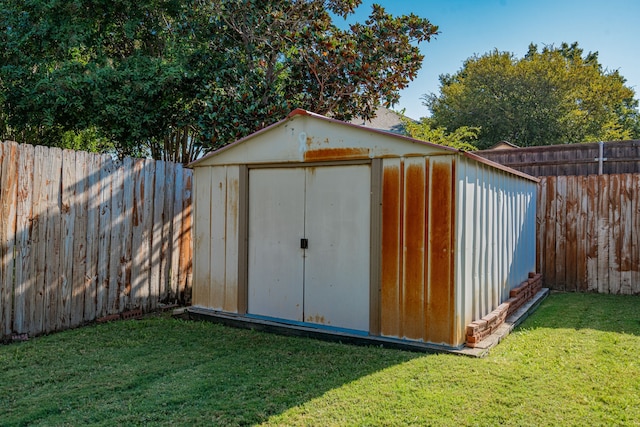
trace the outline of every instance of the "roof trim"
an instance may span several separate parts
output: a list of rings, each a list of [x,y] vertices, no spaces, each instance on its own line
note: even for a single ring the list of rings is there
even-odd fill
[[[517,170],[501,164],[490,160],[479,155],[469,152],[461,151],[462,155],[479,163],[485,164],[492,167],[496,169],[502,170],[509,173],[537,183],[542,181],[538,178]]]

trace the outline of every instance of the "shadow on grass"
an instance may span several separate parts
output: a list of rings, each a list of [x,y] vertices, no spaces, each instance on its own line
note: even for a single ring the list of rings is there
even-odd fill
[[[86,424],[109,425],[164,424],[245,425],[258,423],[359,378],[425,355],[416,353],[370,347],[360,347],[230,328],[206,322],[192,322],[163,318],[156,318],[139,321],[126,321],[69,331],[28,342],[0,348],[0,371],[7,380],[0,385],[0,395],[11,396],[5,407],[4,422],[9,425],[42,424]]]
[[[39,338],[32,341],[0,347],[0,394],[3,398],[0,408],[1,425],[252,425],[319,397],[330,391],[377,372],[420,358],[431,358],[435,361],[454,361],[448,356],[437,356],[371,347],[361,347],[231,328],[207,322],[187,321],[158,317],[91,326]],[[640,297],[628,296],[553,293],[521,327],[525,329],[592,329],[640,336]],[[435,363],[451,373],[443,384],[458,380],[456,370],[469,367],[456,359],[455,365]],[[558,344],[539,345],[526,351],[549,359],[547,347],[562,346]],[[598,345],[609,352],[602,357],[610,358],[611,340],[601,340]],[[353,396],[355,400],[368,400],[367,395]],[[475,370],[483,365],[479,362],[472,365]],[[555,349],[564,355],[567,348]]]
[[[590,329],[608,332],[624,333],[640,336],[640,296],[628,295],[618,295],[583,293],[567,293],[554,291],[540,306],[532,316],[526,320],[522,327],[529,329],[536,328],[565,328],[577,330],[584,329]]]

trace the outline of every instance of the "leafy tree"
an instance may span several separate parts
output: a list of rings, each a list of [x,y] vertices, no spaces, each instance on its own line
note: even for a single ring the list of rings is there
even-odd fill
[[[433,127],[431,120],[428,118],[423,118],[419,121],[415,121],[402,115],[402,119],[405,134],[413,138],[466,151],[474,151],[478,148],[473,144],[477,140],[480,128],[464,126],[458,128],[451,132],[447,132],[447,129],[443,127]]]
[[[431,94],[425,97],[425,104],[432,112],[431,120],[434,126],[455,129],[464,126],[481,127],[477,143],[478,148],[487,148],[501,140],[507,140],[517,145],[526,146],[605,140],[630,139],[638,136],[639,115],[633,89],[625,86],[625,79],[616,71],[607,71],[599,64],[597,52],[585,54],[576,43],[570,45],[563,43],[559,48],[545,47],[540,51],[536,45],[531,45],[524,58],[518,59],[509,53],[496,51],[467,59],[460,71],[453,75],[440,75],[440,95]]]
[[[140,155],[146,153],[145,142],[164,134],[169,127],[181,119],[177,115],[183,106],[185,94],[189,95],[189,87],[184,77],[184,69],[176,56],[179,51],[173,42],[170,24],[181,11],[181,2],[176,0],[110,1],[101,0],[83,1],[50,0],[46,2],[34,0],[4,0],[0,11],[4,17],[0,27],[0,54],[2,58],[0,69],[0,89],[4,94],[4,105],[9,125],[20,135],[33,138],[30,142],[54,145],[64,132],[82,133],[87,129],[97,130],[101,137],[115,142],[117,150],[122,154]]]
[[[355,115],[371,118],[380,104],[391,105],[399,100],[399,91],[415,77],[424,59],[416,45],[437,34],[437,28],[425,19],[413,15],[393,17],[376,5],[365,24],[355,24],[345,31],[334,25],[332,16],[345,17],[352,13],[361,0],[186,0],[48,0],[3,0],[0,4],[3,19],[0,23],[0,95],[7,129],[38,139],[56,140],[60,132],[96,129],[101,137],[111,141],[120,154],[144,155],[188,162],[205,150],[217,148],[277,121],[294,108],[300,107],[345,120]]]
[[[220,146],[272,123],[297,107],[347,120],[356,115],[370,119],[381,104],[391,105],[398,101],[399,93],[418,72],[423,59],[416,44],[430,39],[438,30],[427,20],[413,15],[394,17],[386,13],[382,7],[374,5],[370,18],[363,24],[352,24],[349,30],[341,30],[333,23],[331,13],[347,17],[361,1],[333,0],[285,1],[236,0],[220,2],[204,2],[198,15],[207,19],[197,27],[198,39],[208,41],[201,56],[207,59],[199,64],[205,71],[198,74],[211,75],[198,97],[204,107],[198,123],[209,146]],[[214,64],[209,60],[211,52],[226,52]]]

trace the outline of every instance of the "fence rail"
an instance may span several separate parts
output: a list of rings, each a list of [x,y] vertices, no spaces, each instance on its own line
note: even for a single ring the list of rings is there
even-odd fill
[[[546,285],[553,289],[572,291],[589,291],[603,293],[640,294],[640,174],[618,174],[614,175],[564,176],[542,177],[539,185],[537,207],[537,270],[543,274]]]
[[[97,318],[134,309],[151,310],[161,302],[185,302],[190,293],[192,247],[191,242],[191,194],[192,172],[178,164],[168,162],[126,158],[119,165],[109,156],[6,142],[0,144],[0,337],[15,334],[35,335],[76,326]]]

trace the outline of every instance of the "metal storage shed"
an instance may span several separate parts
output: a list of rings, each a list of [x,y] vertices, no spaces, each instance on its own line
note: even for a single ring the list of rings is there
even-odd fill
[[[324,332],[370,339],[458,348],[464,345],[466,325],[489,314],[508,298],[510,290],[525,281],[535,268],[536,179],[469,153],[347,123],[298,109],[281,121],[191,163],[194,170],[194,231],[195,239],[192,311],[257,323],[266,321],[293,328],[316,328]]]

